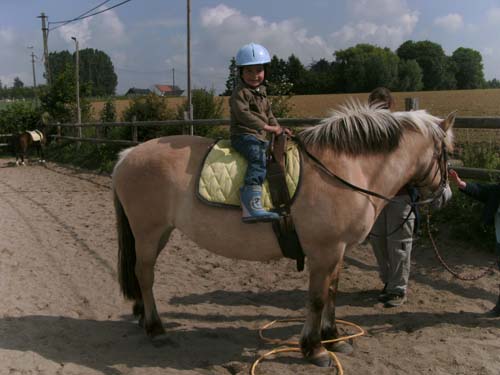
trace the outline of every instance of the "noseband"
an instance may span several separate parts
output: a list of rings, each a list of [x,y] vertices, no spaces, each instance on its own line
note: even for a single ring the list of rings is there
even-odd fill
[[[442,141],[440,150],[435,150],[434,155],[432,161],[437,160],[437,167],[435,172],[430,181],[434,181],[438,173],[440,173],[440,181],[438,189],[432,193],[429,197],[424,200],[419,201],[414,203],[416,205],[421,205],[425,204],[432,203],[441,197],[448,185],[448,169],[449,165],[448,160],[448,154],[446,145],[443,139]],[[411,185],[419,189],[426,186],[426,184],[422,185],[419,183],[426,181],[431,174],[435,166],[435,162],[431,162],[427,170],[420,181],[421,182]]]

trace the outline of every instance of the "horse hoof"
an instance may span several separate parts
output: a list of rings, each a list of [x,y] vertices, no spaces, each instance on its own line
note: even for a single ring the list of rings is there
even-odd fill
[[[325,368],[326,367],[334,367],[334,362],[332,358],[326,351],[321,354],[315,357],[309,358],[309,361],[316,366]]]
[[[328,347],[328,349],[334,352],[339,353],[346,355],[351,355],[354,351],[352,344],[344,341],[341,341],[330,344]]]
[[[498,305],[493,308],[493,309],[488,312],[488,315],[492,317],[500,317],[500,305]]]
[[[145,321],[143,316],[139,316],[141,317],[137,320],[137,322],[139,326],[139,327],[143,328],[145,327],[145,323],[144,323]]]

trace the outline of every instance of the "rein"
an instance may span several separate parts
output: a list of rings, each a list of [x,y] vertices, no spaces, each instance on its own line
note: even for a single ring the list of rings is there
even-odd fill
[[[487,275],[493,274],[494,272],[493,268],[489,267],[485,269],[479,273],[475,275],[469,275],[461,273],[456,272],[450,267],[449,267],[440,254],[431,232],[430,225],[430,215],[431,214],[427,213],[427,227],[428,235],[430,239],[436,256],[440,264],[451,274],[456,278],[466,281],[474,281],[479,279]]]
[[[315,156],[309,152],[309,151],[297,136],[293,136],[292,139],[299,145],[301,150],[310,158],[321,171],[330,177],[335,179],[354,190],[364,194],[370,195],[388,202],[403,204],[398,202],[393,199],[372,191],[360,187],[351,183],[334,173]],[[442,148],[442,153],[438,156],[440,163],[443,159],[444,163],[445,169],[441,176],[441,181],[439,189],[432,193],[432,196],[422,201],[407,203],[414,208],[418,206],[434,202],[443,193],[446,188],[447,182],[447,176],[446,167],[447,155],[446,148],[443,141]],[[432,169],[432,165],[431,167],[424,177],[428,175]],[[437,169],[441,171],[441,166]]]

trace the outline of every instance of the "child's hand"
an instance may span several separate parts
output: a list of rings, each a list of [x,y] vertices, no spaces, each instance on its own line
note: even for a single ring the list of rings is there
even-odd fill
[[[275,126],[265,125],[264,130],[270,133],[273,133],[278,136],[278,135],[282,134],[283,130],[280,125]]]
[[[466,186],[466,182],[462,181],[455,170],[451,169],[449,171],[449,176],[451,181],[455,183],[460,189],[464,189]]]

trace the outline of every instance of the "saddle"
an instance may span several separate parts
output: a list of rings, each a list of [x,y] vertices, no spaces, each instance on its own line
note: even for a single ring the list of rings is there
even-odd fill
[[[42,132],[38,130],[28,131],[27,129],[26,133],[28,133],[34,142],[39,142],[43,140],[44,138],[44,136]]]
[[[206,204],[226,208],[240,208],[239,188],[243,185],[245,172],[247,167],[247,161],[237,152],[231,146],[230,140],[224,139],[219,139],[214,142],[205,156],[197,181],[196,194],[199,200]],[[290,143],[287,147],[285,174],[287,190],[292,201],[300,185],[301,174],[300,172],[301,160],[299,151],[295,144]],[[269,182],[267,178],[263,185],[262,205],[267,211],[276,207],[271,197]]]
[[[297,270],[301,272],[304,268],[304,261],[305,257],[298,235],[296,231],[290,211],[291,200],[289,192],[287,188],[285,168],[285,161],[287,145],[287,137],[284,132],[279,136],[273,135],[269,150],[267,161],[267,179],[269,183],[270,192],[273,203],[276,209],[274,210],[280,215],[280,219],[272,223],[274,232],[276,236],[283,254],[286,257],[296,260],[297,264]]]
[[[281,215],[280,220],[273,223],[273,229],[276,235],[284,256],[297,260],[297,269],[302,270],[304,266],[304,257],[290,213],[290,206],[300,186],[301,174],[301,156],[297,145],[292,142],[287,143],[286,136],[282,136],[272,141],[270,145],[267,161],[267,173],[266,180],[263,185],[262,206],[268,210],[273,210]],[[197,182],[196,196],[204,203],[214,206],[229,208],[240,208],[239,189],[243,184],[244,176],[247,166],[246,160],[232,148],[229,140],[216,140],[205,156]]]

